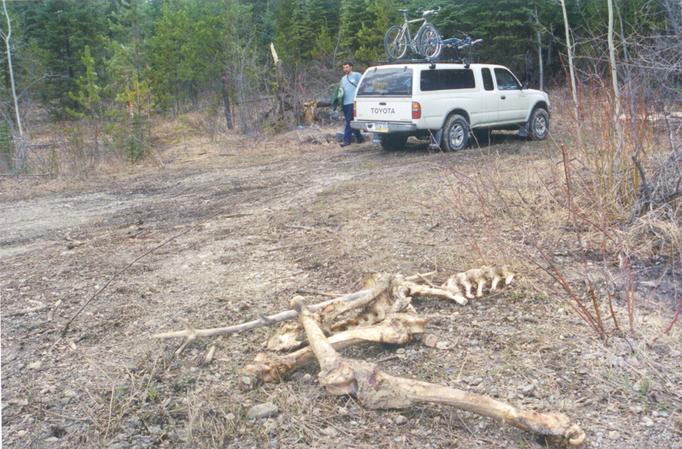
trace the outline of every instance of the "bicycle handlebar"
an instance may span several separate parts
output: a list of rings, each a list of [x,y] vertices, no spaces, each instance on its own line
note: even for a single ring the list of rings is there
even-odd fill
[[[437,15],[440,11],[440,9],[442,8],[438,7],[430,10],[425,10],[422,12],[422,16],[425,17],[429,15]]]

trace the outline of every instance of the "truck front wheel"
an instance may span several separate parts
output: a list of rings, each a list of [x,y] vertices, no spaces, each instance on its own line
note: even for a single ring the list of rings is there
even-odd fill
[[[467,121],[463,116],[456,114],[452,114],[446,121],[443,130],[444,130],[443,134],[444,146],[447,151],[459,151],[467,147],[469,140],[469,133],[470,129]]]
[[[549,116],[546,110],[538,106],[532,113],[528,124],[529,130],[529,137],[533,140],[544,140],[547,136],[549,132]]]
[[[392,134],[381,134],[380,138],[381,142],[381,146],[383,150],[389,151],[393,151],[400,150],[404,148],[408,137],[406,134],[390,133]]]

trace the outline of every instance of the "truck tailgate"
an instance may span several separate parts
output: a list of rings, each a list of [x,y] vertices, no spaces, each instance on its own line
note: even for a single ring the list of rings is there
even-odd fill
[[[412,118],[412,102],[410,97],[406,98],[374,98],[360,97],[356,99],[356,120],[371,121],[382,121],[391,122],[395,121],[404,122],[409,122]]]

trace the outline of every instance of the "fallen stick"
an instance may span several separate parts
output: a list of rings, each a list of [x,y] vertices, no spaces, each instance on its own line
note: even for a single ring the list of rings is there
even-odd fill
[[[136,258],[124,267],[112,275],[107,282],[92,295],[77,311],[65,325],[60,336],[64,337],[67,333],[71,324],[90,303],[103,291],[121,274],[129,268],[135,263],[154,251],[162,247],[181,236],[190,232],[193,228],[189,228],[167,239],[160,244],[150,249]]]
[[[572,424],[567,416],[558,413],[544,414],[533,411],[524,410],[486,396],[470,393],[450,387],[414,380],[392,376],[379,370],[375,364],[341,357],[327,339],[310,311],[303,304],[302,299],[296,298],[292,304],[298,312],[308,340],[321,368],[318,378],[319,382],[331,395],[353,395],[365,407],[376,409],[408,408],[419,402],[434,403],[448,405],[498,420],[526,431],[530,431],[544,436],[553,442],[575,446],[582,444],[586,437],[584,431],[576,424]]]

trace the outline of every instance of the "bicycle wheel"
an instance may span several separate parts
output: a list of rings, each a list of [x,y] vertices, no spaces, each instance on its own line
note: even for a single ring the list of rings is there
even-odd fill
[[[385,49],[389,60],[399,59],[403,57],[407,50],[407,37],[402,28],[394,25],[388,29],[386,33],[385,32],[384,43]]]
[[[417,49],[420,55],[426,58],[431,59],[437,58],[440,54],[442,49],[442,39],[435,27],[431,24],[427,24],[421,28],[416,38],[417,44]]]

